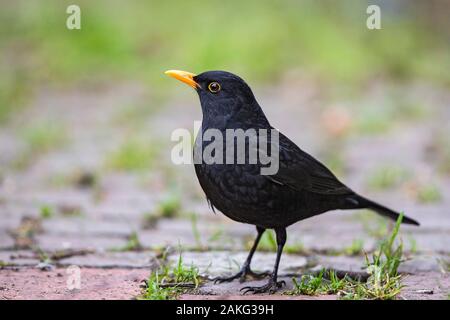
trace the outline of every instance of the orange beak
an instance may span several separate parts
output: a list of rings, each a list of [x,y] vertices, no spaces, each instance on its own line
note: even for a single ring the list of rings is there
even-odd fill
[[[194,81],[193,77],[197,75],[194,74],[189,72],[177,70],[169,70],[164,73],[187,84],[195,89],[196,89],[200,87],[198,83]]]

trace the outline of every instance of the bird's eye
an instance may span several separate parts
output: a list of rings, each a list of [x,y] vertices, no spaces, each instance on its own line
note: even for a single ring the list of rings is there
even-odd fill
[[[211,82],[208,86],[208,90],[213,93],[218,93],[216,92],[220,91],[221,87],[219,83],[217,82]]]

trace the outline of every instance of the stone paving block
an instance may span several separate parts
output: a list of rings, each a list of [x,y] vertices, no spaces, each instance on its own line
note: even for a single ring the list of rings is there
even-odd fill
[[[13,248],[14,244],[15,243],[13,238],[4,230],[0,230],[0,250],[2,249]]]
[[[186,247],[196,247],[197,243],[192,235],[188,233],[180,233],[176,234],[170,233],[156,229],[157,230],[145,230],[138,233],[140,243],[146,248],[152,248],[169,246],[173,247],[177,247],[181,246]]]
[[[4,206],[0,204],[0,216],[2,220],[0,227],[0,234],[6,233],[7,231],[17,227],[20,223],[23,215],[24,215],[24,209],[15,209],[16,211],[12,210],[8,206]]]
[[[140,223],[145,213],[148,212],[145,208],[135,207],[125,203],[112,203],[109,201],[102,201],[102,202],[91,206],[87,211],[97,218],[105,221],[116,222],[124,222],[131,221],[135,223]]]
[[[70,188],[46,190],[43,190],[41,186],[34,186],[30,181],[34,181],[30,176],[29,179],[21,177],[18,181],[25,184],[21,190],[18,186],[18,190],[7,194],[8,200],[21,206],[30,209],[38,214],[40,205],[51,205],[57,208],[62,206],[79,208],[82,210],[87,207],[92,200],[92,195],[88,192]],[[44,172],[46,169],[42,169]]]
[[[344,271],[353,272],[357,273],[364,272],[365,264],[365,258],[362,256],[347,256],[343,255],[337,256],[315,255],[310,258],[310,264],[314,270],[321,270],[322,268],[339,270],[340,271]]]
[[[35,269],[28,269],[10,270],[6,269],[0,270],[0,300],[21,299],[28,299],[51,300],[57,299],[68,300],[91,299],[95,300],[116,299],[133,299],[141,293],[140,282],[148,277],[148,271],[143,269],[106,269],[84,268],[80,268],[80,289],[69,290],[67,283],[70,275],[65,268],[58,268],[51,271],[42,271]]]
[[[77,217],[71,218],[52,218],[43,220],[42,225],[47,235],[48,234],[69,236],[79,235],[83,236],[90,235],[103,237],[101,236],[125,237],[138,228],[138,225],[129,221],[128,223],[120,222],[112,222],[105,220],[100,220],[95,218]]]
[[[212,252],[182,252],[183,264],[188,267],[192,265],[198,267],[200,274],[211,278],[224,275],[230,275],[237,272],[246,259],[248,252],[211,251]],[[293,273],[303,269],[307,266],[307,261],[306,257],[284,254],[280,263],[279,272],[280,275]],[[271,271],[275,262],[276,253],[258,252],[254,256],[252,262],[252,271]],[[168,259],[169,263],[176,264],[179,258],[179,253],[172,253]]]
[[[240,291],[243,287],[248,286],[260,286],[264,285],[268,282],[268,278],[260,280],[254,281],[248,281],[241,283],[237,279],[231,282],[226,282],[218,284],[213,284],[215,283],[211,281],[206,283],[200,286],[197,290],[196,294],[204,296],[221,296],[219,297],[233,296],[235,297],[240,296],[246,299],[261,299],[261,297],[272,297],[274,296],[268,293],[255,295],[251,294],[244,294]],[[281,296],[281,294],[285,292],[293,289],[292,277],[280,276],[277,281],[285,281],[286,285],[281,289],[280,289],[275,296]],[[287,298],[292,296],[287,295],[283,295]]]
[[[244,244],[244,237],[248,234],[245,228],[238,227],[232,233],[228,232],[227,226],[222,226],[219,224],[213,223],[209,220],[197,222],[194,229],[191,220],[183,219],[163,219],[157,222],[156,228],[139,231],[138,235],[141,242],[144,247],[152,247],[164,245],[169,245],[175,247],[181,245],[188,248],[197,247],[208,247],[216,249],[232,249],[243,248]]]
[[[127,243],[127,239],[118,237],[110,237],[91,235],[87,234],[83,235],[73,235],[69,236],[45,234],[46,233],[35,236],[37,246],[44,251],[54,251],[66,249],[83,250],[83,249],[90,250],[103,251],[113,249],[123,248]]]
[[[434,232],[426,233],[413,233],[412,236],[416,244],[415,245],[418,251],[423,252],[431,252],[450,253],[450,230],[447,232],[440,232],[436,230]],[[405,237],[405,243],[407,243],[408,238]]]
[[[8,251],[10,250],[6,251],[0,251],[0,261],[8,265],[18,266],[22,267],[27,266],[35,267],[39,262],[39,260],[35,253],[31,251],[20,250]]]
[[[156,208],[155,202],[152,198],[150,193],[143,194],[142,190],[137,191],[140,195],[134,198],[128,189],[125,195],[123,193],[115,194],[117,193],[107,194],[99,203],[93,204],[89,207],[90,211],[94,212],[97,216],[112,219],[132,218],[133,220],[137,220],[143,216],[144,214],[154,212]]]
[[[399,268],[399,272],[413,274],[429,272],[434,273],[444,272],[448,272],[448,267],[450,260],[450,256],[446,256],[437,254],[425,254],[421,255],[416,255],[407,260],[400,264]],[[447,264],[447,266],[444,265]]]
[[[404,286],[400,295],[399,299],[414,300],[448,300],[450,292],[450,278],[448,273],[444,274],[440,272],[428,272],[424,273],[421,273],[405,276],[402,282]]]
[[[328,252],[337,251],[343,251],[351,247],[355,241],[362,241],[363,250],[372,251],[376,246],[376,242],[373,238],[369,237],[364,233],[360,233],[356,232],[342,233],[335,232],[337,233],[328,232],[316,233],[317,232],[305,233],[301,236],[293,235],[289,236],[290,242],[295,243],[297,242],[302,244],[306,250],[309,250],[321,252],[330,251]]]
[[[149,271],[159,266],[155,253],[146,251],[147,252],[110,252],[98,253],[76,256],[71,257],[59,260],[57,264],[60,266],[76,265],[81,267],[98,268],[113,268],[122,269],[126,268],[135,269],[145,269]]]

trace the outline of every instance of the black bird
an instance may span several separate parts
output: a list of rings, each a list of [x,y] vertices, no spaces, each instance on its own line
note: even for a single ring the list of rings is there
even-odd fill
[[[228,217],[236,221],[256,225],[257,237],[242,268],[237,274],[230,277],[218,277],[216,281],[229,281],[239,278],[243,281],[247,275],[258,276],[250,270],[251,260],[263,232],[267,229],[274,229],[276,234],[277,250],[275,265],[269,281],[266,285],[259,287],[243,287],[244,293],[249,292],[260,293],[269,291],[274,292],[283,285],[283,281],[277,281],[277,273],[282,251],[286,241],[286,228],[296,222],[334,209],[355,209],[368,208],[381,215],[395,220],[399,217],[399,213],[366,198],[358,194],[338,180],[332,172],[316,159],[302,150],[293,142],[279,132],[279,171],[271,175],[262,175],[260,170],[263,165],[259,162],[255,164],[246,163],[242,164],[212,163],[203,161],[195,165],[195,170],[201,186],[212,209],[216,208]],[[167,74],[193,87],[199,95],[203,117],[201,132],[197,135],[194,152],[202,151],[211,141],[200,141],[199,136],[209,129],[216,129],[225,134],[225,129],[273,129],[254,96],[250,88],[243,79],[231,73],[223,71],[209,71],[196,75],[185,71],[169,70]],[[405,216],[402,221],[407,224],[420,225],[417,221]]]

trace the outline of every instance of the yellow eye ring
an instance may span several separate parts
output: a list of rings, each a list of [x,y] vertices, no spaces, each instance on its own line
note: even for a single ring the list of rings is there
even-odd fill
[[[212,93],[216,93],[221,90],[221,87],[219,83],[217,82],[211,82],[208,86],[208,90]]]

